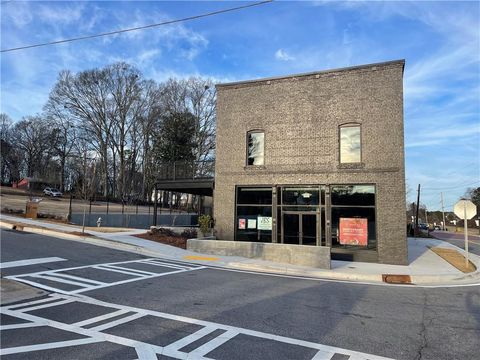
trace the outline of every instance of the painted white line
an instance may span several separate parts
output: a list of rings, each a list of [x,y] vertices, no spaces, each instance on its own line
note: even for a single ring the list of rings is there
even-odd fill
[[[186,270],[191,269],[190,267],[178,266],[173,266],[169,264],[166,264],[153,261],[143,261],[142,263],[155,266],[170,268],[177,269],[182,269]]]
[[[34,322],[43,320],[47,321],[48,326],[56,328],[62,330],[76,333],[82,335],[87,336],[98,341],[106,341],[118,344],[124,346],[135,347],[140,345],[151,346],[155,352],[160,354],[163,350],[163,347],[145,343],[138,341],[114,335],[93,331],[90,329],[86,329],[63,323],[52,320],[44,319],[31,314],[21,313],[9,310],[5,310],[5,314],[13,316],[18,317],[25,320]]]
[[[75,280],[79,280],[77,281],[88,283],[85,285],[92,285],[90,284],[99,285],[103,285],[107,283],[103,282],[102,282],[90,279],[80,277],[62,273],[57,271],[55,272],[51,272],[47,275],[58,277],[70,279]]]
[[[335,354],[335,353],[319,350],[311,360],[330,360]],[[351,358],[347,359],[350,360]]]
[[[103,265],[103,267],[106,267],[120,270],[124,271],[128,271],[133,273],[137,273],[141,275],[152,275],[156,274],[156,273],[140,270],[135,269],[126,267],[122,267],[113,265]]]
[[[299,345],[305,347],[324,351],[325,352],[338,353],[350,356],[367,356],[368,359],[373,360],[385,360],[389,358],[374,355],[366,354],[359,352],[311,342],[262,332],[253,330],[215,323],[186,317],[182,316],[165,313],[122,305],[108,303],[99,300],[84,296],[79,296],[76,300],[98,305],[111,307],[130,311],[145,315],[149,315],[178,321],[210,327],[247,335],[260,338],[268,339],[294,345]],[[64,298],[68,298],[66,295]],[[224,334],[220,336],[226,336]]]
[[[168,345],[169,346],[164,347],[164,355],[168,352],[168,356],[174,356],[174,352],[175,352],[184,347],[194,342],[218,329],[214,327],[203,327],[203,328],[192,334],[180,339],[173,343]],[[179,356],[176,353],[175,356]]]
[[[149,259],[137,259],[137,260],[118,262],[111,263],[97,264],[87,265],[75,267],[66,268],[55,270],[58,271],[67,271],[80,269],[91,268],[96,266],[109,265],[118,265],[132,263],[138,262],[142,260],[151,260]],[[26,276],[26,275],[30,276],[45,273],[45,271],[38,271],[40,272],[36,272],[27,274],[21,274],[22,276]],[[19,276],[21,275],[17,275],[15,276]]]
[[[49,349],[53,349],[72,346],[88,344],[103,341],[96,339],[88,338],[86,339],[80,339],[76,340],[64,341],[49,343],[34,345],[15,347],[3,349],[0,350],[0,355],[7,355],[12,354],[29,352]]]
[[[205,356],[207,354],[239,334],[239,331],[229,330],[228,331],[218,336],[189,353],[189,358],[197,358]]]
[[[51,271],[45,272],[39,272],[31,274],[24,274],[16,276],[9,276],[8,279],[12,279],[21,282],[40,288],[54,292],[64,294],[75,294],[98,289],[114,286],[136,281],[171,275],[177,274],[182,272],[200,270],[206,267],[199,267],[188,270],[183,269],[161,273],[151,273],[151,275],[145,275],[135,274],[121,270],[105,267],[105,265],[100,266],[92,266],[91,268],[108,271],[119,272],[135,276],[132,278],[110,283],[104,283],[101,285],[89,285],[62,279],[51,276]],[[52,286],[45,285],[31,280],[24,279],[24,277],[43,278],[47,280],[70,284],[81,287],[80,289],[70,290],[66,290],[55,288]]]
[[[188,268],[188,269],[197,267],[202,265],[196,264],[189,264],[185,263],[183,264],[170,262],[161,260],[162,259],[147,259],[144,261],[152,262],[160,264],[165,264],[165,266],[173,266],[183,268]]]
[[[200,268],[195,268],[197,269],[187,270],[181,270],[164,273],[155,274],[150,276],[139,277],[125,280],[113,283],[110,283],[103,286],[96,286],[86,289],[82,289],[71,291],[70,294],[77,294],[88,291],[113,286],[119,285],[136,281],[150,279],[158,277],[166,276],[180,273],[188,271],[191,271],[200,270]]]
[[[143,276],[141,274],[118,270],[119,269],[115,269],[108,267],[107,267],[104,265],[99,265],[97,266],[93,266],[92,268],[101,270],[115,272],[133,276],[139,277]]]
[[[92,318],[85,320],[72,324],[72,325],[81,327],[98,322],[124,314],[128,313],[128,311],[124,310],[120,310]]]
[[[154,347],[145,345],[141,344],[143,345],[137,345],[135,348],[136,351],[138,356],[138,360],[150,360],[157,359],[157,357]]]
[[[53,307],[66,304],[75,302],[75,300],[69,299],[65,299],[67,300],[58,301],[51,303],[43,304],[35,306],[24,308],[15,311],[26,312],[30,312],[34,310],[42,309],[50,307]]]
[[[68,291],[59,289],[28,280],[24,279],[20,277],[12,276],[10,276],[6,278],[14,280],[27,284],[32,285],[32,286],[57,293],[65,294],[69,294],[72,292]]]
[[[58,257],[49,257],[45,258],[38,258],[15,261],[7,262],[0,263],[0,268],[2,269],[14,267],[26,266],[40,264],[54,262],[62,261],[66,261],[66,259]]]
[[[316,343],[276,335],[232,326],[226,325],[170,314],[104,302],[99,300],[84,296],[72,296],[64,295],[60,297],[71,302],[75,301],[98,305],[133,312],[136,314],[95,328],[87,329],[42,318],[22,312],[9,310],[1,311],[9,315],[33,322],[46,321],[49,326],[87,336],[104,341],[108,341],[126,346],[135,347],[139,345],[145,345],[152,348],[155,353],[162,353],[168,356],[170,352],[159,346],[153,345],[105,333],[99,332],[102,328],[107,327],[109,328],[141,317],[147,315],[194,324],[205,326],[211,328],[225,330],[226,332],[198,348],[187,356],[190,358],[198,358],[211,351],[229,340],[237,334],[242,334],[289,344],[297,345],[322,351],[325,353],[337,353],[349,356],[356,359],[385,360],[387,358]],[[181,358],[185,358],[187,354],[183,355],[177,357]],[[173,350],[172,355],[177,355]]]
[[[132,315],[104,324],[94,327],[88,329],[90,330],[97,331],[101,331],[120,325],[140,318],[145,316],[145,314],[143,314],[137,313]]]
[[[55,282],[68,284],[73,285],[79,287],[86,287],[90,284],[81,283],[74,281],[69,280],[58,277],[50,276],[50,274],[46,275],[42,274],[43,275],[36,275],[35,278],[43,279]]]
[[[4,325],[0,325],[0,331],[7,330],[25,328],[29,328],[34,327],[45,326],[46,324],[46,322],[40,323],[42,322],[37,322],[39,323],[24,323],[16,324]]]
[[[25,307],[42,303],[49,302],[54,301],[52,300],[57,300],[62,299],[54,294],[53,294],[48,297],[42,299],[26,302],[10,305],[8,305],[4,307],[1,308],[4,309],[11,309],[15,310],[22,307]]]

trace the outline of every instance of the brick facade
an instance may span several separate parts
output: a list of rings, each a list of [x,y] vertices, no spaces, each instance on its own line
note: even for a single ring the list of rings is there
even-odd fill
[[[217,237],[224,240],[233,240],[235,223],[235,185],[265,185],[288,184],[292,185],[321,184],[376,184],[376,218],[378,262],[392,264],[407,264],[404,155],[403,104],[403,78],[404,60],[397,61],[283,77],[217,85],[217,137],[214,202],[214,214]],[[343,165],[339,164],[339,126],[348,123],[361,123],[362,162],[358,164]],[[257,129],[265,131],[265,166],[255,167],[246,165],[246,132]]]

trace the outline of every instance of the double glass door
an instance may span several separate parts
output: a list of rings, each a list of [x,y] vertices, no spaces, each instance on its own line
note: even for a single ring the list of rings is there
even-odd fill
[[[301,212],[283,212],[282,230],[283,238],[283,243],[288,244],[313,245],[317,245],[318,233],[318,214],[310,212],[309,213]]]

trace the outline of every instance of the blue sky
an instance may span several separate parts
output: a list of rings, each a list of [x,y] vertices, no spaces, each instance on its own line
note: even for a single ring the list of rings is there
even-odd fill
[[[405,95],[405,128],[406,174],[409,200],[414,200],[418,182],[425,189],[420,200],[433,210],[440,208],[440,191],[444,192],[445,204],[449,210],[467,187],[480,186],[480,2],[334,2],[330,1],[300,2],[278,1],[267,5],[178,24],[103,38],[1,54],[1,110],[17,121],[23,116],[40,112],[59,71],[65,69],[80,71],[122,60],[136,65],[146,77],[161,81],[173,76],[181,78],[193,75],[210,77],[219,82],[275,76],[406,58],[404,85]],[[158,1],[144,2],[110,1],[88,2],[1,1],[1,45],[3,49],[159,22],[245,4],[241,2],[162,2]]]

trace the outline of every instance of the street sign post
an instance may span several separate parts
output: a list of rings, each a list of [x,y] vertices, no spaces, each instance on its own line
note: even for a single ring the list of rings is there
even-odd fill
[[[468,269],[469,256],[468,255],[468,231],[467,220],[473,218],[476,214],[476,206],[470,200],[462,199],[455,204],[454,209],[454,213],[459,217],[464,220],[464,237],[465,241],[466,263],[466,268]]]

